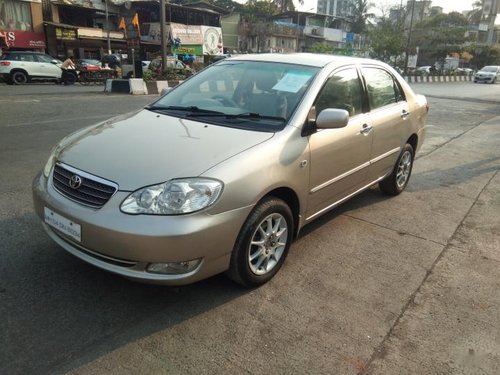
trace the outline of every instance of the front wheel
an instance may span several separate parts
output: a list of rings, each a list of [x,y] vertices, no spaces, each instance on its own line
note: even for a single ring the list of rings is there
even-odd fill
[[[242,227],[235,244],[231,258],[230,267],[227,273],[232,280],[247,287],[255,287],[263,284],[270,280],[280,269],[286,257],[293,238],[293,216],[289,207],[283,200],[273,197],[267,197],[259,203],[253,210]]]
[[[393,170],[391,174],[382,180],[379,184],[380,190],[384,193],[390,195],[397,195],[401,193],[406,187],[409,181],[412,169],[414,158],[414,152],[413,148],[410,144],[406,144],[403,149],[398,158]]]

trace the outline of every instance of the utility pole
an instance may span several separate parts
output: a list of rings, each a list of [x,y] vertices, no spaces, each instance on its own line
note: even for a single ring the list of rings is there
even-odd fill
[[[108,54],[111,54],[111,45],[110,40],[109,21],[108,4],[108,0],[105,0],[105,10],[106,26],[107,38],[107,42]]]
[[[166,10],[165,5],[165,0],[160,0],[160,28],[161,40],[162,62],[162,68],[165,72],[167,65],[167,55],[166,34],[165,29],[166,17],[165,12]],[[171,12],[171,9],[169,9],[169,12]]]
[[[414,16],[415,4],[416,0],[412,0],[412,4],[410,21],[410,25],[408,35],[405,57],[404,74],[407,74],[408,70],[408,66],[409,52],[411,40],[412,32],[412,28]]]

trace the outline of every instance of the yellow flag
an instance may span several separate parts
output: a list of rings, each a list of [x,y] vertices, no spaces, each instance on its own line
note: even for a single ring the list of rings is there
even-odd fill
[[[135,14],[132,20],[132,25],[137,28],[137,31],[138,37],[139,39],[141,34],[140,32],[140,28],[139,24],[138,13],[135,13]]]
[[[136,12],[132,20],[132,24],[133,26],[138,28],[139,26],[138,12],[137,14]]]
[[[124,17],[122,17],[119,23],[118,29],[121,30],[125,30],[126,28]]]

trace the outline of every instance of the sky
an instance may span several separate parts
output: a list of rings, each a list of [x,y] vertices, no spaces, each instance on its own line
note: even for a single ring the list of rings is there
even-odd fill
[[[432,0],[432,6],[439,6],[443,7],[443,12],[448,13],[454,11],[461,12],[465,10],[472,10],[472,5],[475,0]],[[375,6],[377,8],[388,11],[392,6],[400,5],[401,2],[397,0],[370,0]],[[298,5],[299,10],[308,11],[312,8],[316,9],[317,0],[304,0],[304,5]],[[406,0],[403,0],[403,5],[406,5]],[[298,0],[294,3],[298,4]]]

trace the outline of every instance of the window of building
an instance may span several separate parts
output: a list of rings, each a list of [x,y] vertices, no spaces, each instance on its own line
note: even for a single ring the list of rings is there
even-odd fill
[[[14,0],[0,0],[0,29],[13,30],[32,31],[32,21],[30,3],[22,1]]]

